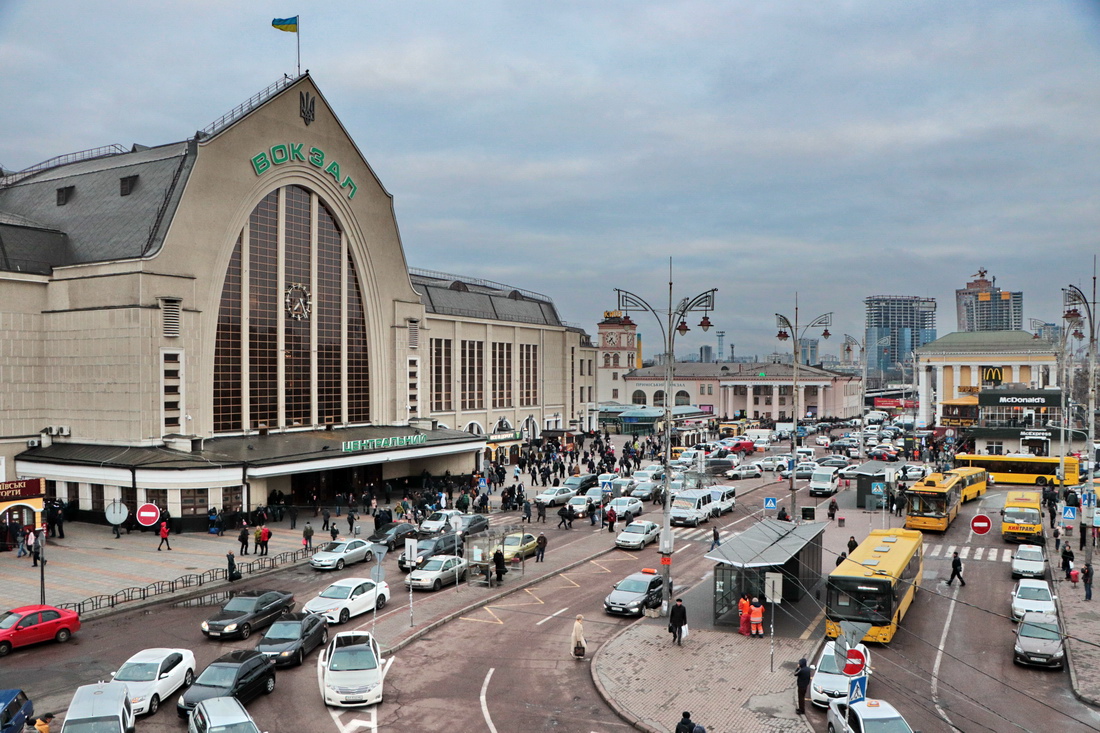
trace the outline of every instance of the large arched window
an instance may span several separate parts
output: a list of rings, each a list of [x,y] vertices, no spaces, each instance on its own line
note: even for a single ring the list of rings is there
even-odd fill
[[[632,395],[632,404],[643,405],[643,406],[647,404],[647,400],[645,392],[642,390],[635,390]]]
[[[682,390],[676,392],[675,397],[675,406],[690,405],[690,397],[689,392]]]
[[[315,194],[297,185],[271,191],[251,213],[247,227],[238,235],[222,289],[214,356],[213,413],[215,432],[370,421],[368,343],[359,279],[341,230],[330,210]]]
[[[665,392],[662,390],[658,390],[654,392],[653,402],[653,406],[658,407],[665,407]]]

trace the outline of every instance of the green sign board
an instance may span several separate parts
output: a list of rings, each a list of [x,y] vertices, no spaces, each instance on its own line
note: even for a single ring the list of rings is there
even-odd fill
[[[342,452],[353,452],[383,449],[426,444],[426,434],[416,434],[414,435],[397,436],[385,438],[346,441],[342,442]]]
[[[341,179],[342,175],[339,162],[331,160],[326,163],[326,152],[316,147],[312,147],[304,152],[304,143],[275,144],[267,151],[260,152],[251,158],[251,163],[256,175],[261,175],[272,167],[295,162],[307,163],[332,176],[339,187],[349,189],[347,196],[349,200],[353,198],[357,190],[357,186],[348,174]]]

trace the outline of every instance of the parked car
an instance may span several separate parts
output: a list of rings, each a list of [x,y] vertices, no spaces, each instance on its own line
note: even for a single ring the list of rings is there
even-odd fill
[[[867,733],[873,731],[880,731],[892,733],[914,733],[912,729],[902,715],[887,701],[872,699],[865,699],[850,705],[836,700],[830,700],[827,716],[827,728],[834,733]]]
[[[547,507],[567,503],[576,493],[574,489],[567,486],[559,486],[546,488],[535,497],[535,503],[544,503]]]
[[[277,666],[292,665],[302,665],[306,656],[314,649],[320,647],[327,643],[329,634],[327,622],[321,615],[307,612],[297,612],[283,615],[271,626],[256,646],[256,650],[273,659]]]
[[[276,681],[274,661],[253,649],[237,649],[216,659],[197,677],[192,685],[178,698],[177,711],[180,717],[186,718],[201,701],[216,697],[234,697],[245,703],[260,694],[268,694],[274,690]]]
[[[763,466],[758,461],[753,463],[744,463],[725,472],[726,479],[738,479],[762,477],[764,470]]]
[[[660,526],[653,522],[644,521],[640,522],[636,521],[626,526],[616,538],[615,542],[616,546],[626,549],[643,549],[647,543],[656,541],[660,533]]]
[[[435,555],[430,557],[419,567],[411,571],[405,579],[405,586],[417,589],[440,590],[444,584],[461,582],[466,577],[468,565],[464,558],[454,555]]]
[[[111,674],[114,681],[125,683],[128,689],[134,715],[154,714],[159,710],[160,704],[178,690],[189,688],[194,681],[195,657],[191,650],[179,648],[154,648],[141,651],[133,655],[116,671]]]
[[[489,527],[489,522],[487,516],[480,514],[464,514],[460,516],[461,527],[457,532],[460,538],[464,538],[487,531]]]
[[[1042,546],[1025,544],[1019,546],[1012,560],[1011,567],[1012,579],[1028,577],[1041,580],[1046,577],[1047,569],[1047,560]]]
[[[590,488],[600,485],[596,474],[577,474],[579,475],[567,477],[562,485],[573,490],[573,495],[581,495]]]
[[[204,700],[196,705],[188,720],[188,733],[260,733],[259,728],[242,704],[235,697],[217,697]]]
[[[1057,596],[1052,593],[1049,583],[1043,580],[1021,579],[1016,584],[1011,594],[1011,616],[1014,621],[1020,620],[1026,612],[1032,612],[1048,614],[1057,614],[1057,609],[1055,603]]]
[[[378,583],[368,578],[344,578],[333,583],[319,593],[316,597],[305,604],[302,610],[322,615],[331,623],[345,623],[353,616],[359,615],[373,609],[382,610],[390,596],[388,584],[384,581]]]
[[[816,461],[818,466],[823,467],[830,467],[843,468],[847,467],[850,463],[848,459],[842,456],[834,455],[829,455],[821,458]]]
[[[762,458],[758,463],[764,471],[778,471],[787,466],[790,459],[790,455],[773,455]]]
[[[631,574],[612,587],[612,591],[605,599],[604,604],[605,612],[612,614],[635,615],[641,616],[646,608],[658,608],[662,603],[663,578],[655,573],[648,573],[643,571]]]
[[[33,703],[22,689],[2,689],[0,693],[0,733],[24,733],[24,726],[33,725],[35,721]]]
[[[238,592],[213,616],[202,622],[201,629],[204,636],[217,638],[238,636],[242,639],[247,639],[253,630],[262,628],[272,623],[285,612],[292,612],[296,604],[293,594],[285,591],[271,590],[252,590]]]
[[[537,537],[530,533],[525,533],[513,532],[504,536],[502,543],[493,548],[494,554],[497,549],[501,549],[506,562],[510,562],[517,557],[529,557],[535,554]]]
[[[843,674],[843,667],[837,664],[835,657],[836,641],[827,641],[814,668],[810,689],[810,698],[812,703],[820,707],[827,708],[831,699],[846,703],[848,699],[850,681],[855,678],[867,678],[872,673],[870,652],[862,642],[854,648],[864,655],[865,665],[860,675],[850,676]]]
[[[403,544],[405,537],[417,537],[418,529],[417,525],[404,522],[391,522],[384,525],[377,530],[367,539],[368,543],[385,546],[392,552],[396,546]]]
[[[617,517],[622,517],[628,510],[634,518],[644,512],[644,507],[642,503],[639,499],[632,497],[619,497],[611,501],[608,508],[614,510]]]
[[[827,434],[820,434],[815,437],[815,444],[819,446],[829,446],[831,443],[831,437]]]
[[[817,468],[817,464],[810,462],[803,462],[795,465],[794,473],[796,479],[810,479]],[[779,471],[782,478],[788,478],[790,475],[790,469],[785,467]]]
[[[401,570],[408,572],[418,567],[429,558],[435,555],[462,555],[462,542],[454,532],[437,536],[418,540],[416,556],[410,560],[403,551],[398,558],[398,565]]]
[[[590,500],[587,496],[574,496],[567,501],[567,505],[572,507],[577,518],[582,518],[587,516],[587,510]]]
[[[13,609],[0,615],[0,657],[6,656],[15,648],[52,640],[62,643],[67,642],[75,632],[79,630],[81,625],[78,613],[45,605],[30,605]]]
[[[1057,616],[1052,613],[1029,612],[1024,614],[1016,630],[1013,659],[1015,663],[1036,666],[1051,667],[1061,669],[1064,665],[1064,639]]]
[[[349,631],[336,634],[326,648],[321,660],[323,696],[326,706],[353,707],[379,703],[383,700],[384,660],[381,656],[378,643],[370,633],[359,631]]]
[[[422,536],[426,536],[438,533],[451,531],[452,526],[451,521],[451,517],[460,516],[462,512],[455,509],[444,509],[433,513],[420,523],[419,532]]]
[[[326,543],[319,548],[310,558],[310,566],[316,569],[330,569],[341,570],[347,565],[365,561],[369,562],[374,560],[374,553],[369,543],[365,540],[356,538],[349,540],[342,539]]]
[[[631,496],[642,501],[649,501],[653,498],[655,491],[660,490],[661,484],[649,481],[638,484],[630,493]]]
[[[924,465],[908,463],[901,466],[897,469],[897,478],[908,481],[916,481],[928,476],[931,472],[931,467]]]

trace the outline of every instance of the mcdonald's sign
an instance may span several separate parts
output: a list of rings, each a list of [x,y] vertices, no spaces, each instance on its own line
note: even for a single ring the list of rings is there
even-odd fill
[[[997,366],[980,366],[980,380],[982,384],[990,384],[996,386],[1001,384],[1004,380],[1004,371],[1003,367]]]

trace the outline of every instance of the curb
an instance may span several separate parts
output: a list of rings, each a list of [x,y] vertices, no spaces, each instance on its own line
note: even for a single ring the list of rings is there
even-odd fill
[[[611,697],[605,687],[601,683],[596,668],[599,661],[610,643],[630,629],[644,617],[644,615],[633,623],[625,625],[623,629],[602,645],[593,657],[590,667],[590,673],[595,687],[599,696],[614,712],[623,722],[638,730],[648,733],[664,733],[648,725],[643,721],[635,719]]]
[[[1070,676],[1072,692],[1075,698],[1088,705],[1095,707],[1100,707],[1100,700],[1082,693],[1079,688],[1077,672],[1072,651],[1072,639],[1067,638],[1064,644],[1064,648],[1066,656],[1066,667]],[[1061,599],[1062,593],[1058,592],[1055,600],[1058,618],[1065,624],[1066,618]],[[1056,577],[1058,571],[1052,566],[1050,566],[1052,581],[1060,586],[1068,581]],[[1044,540],[1044,548],[1046,543]]]

